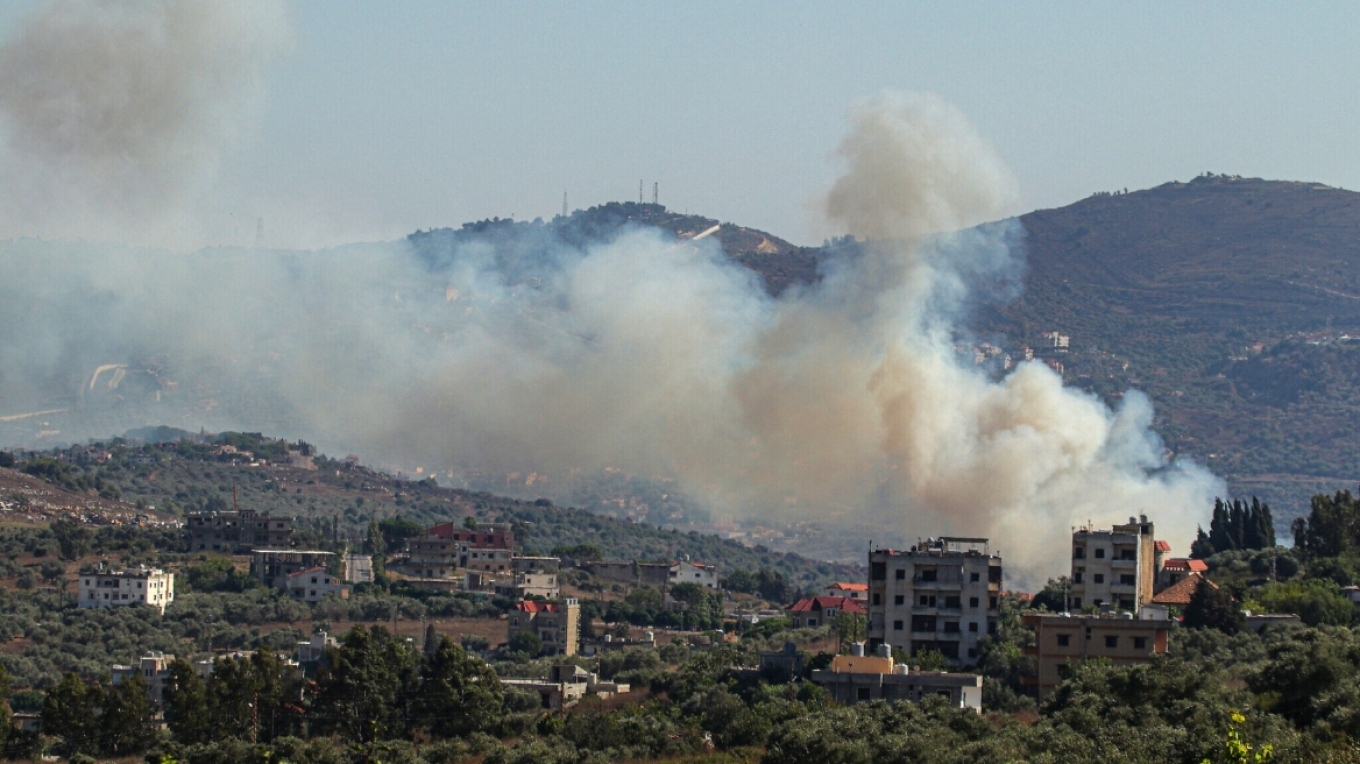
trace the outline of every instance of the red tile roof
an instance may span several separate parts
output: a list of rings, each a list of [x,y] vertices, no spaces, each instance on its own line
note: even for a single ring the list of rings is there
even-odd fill
[[[553,613],[558,612],[558,605],[555,603],[549,603],[530,600],[526,600],[515,604],[515,609],[520,611],[532,613],[541,612],[548,612]]]
[[[1197,573],[1193,573],[1186,578],[1157,594],[1151,601],[1155,604],[1188,606],[1195,592],[1202,583],[1206,583],[1217,590],[1217,585]]]
[[[789,612],[800,613],[815,611],[822,611],[828,608],[837,608],[845,612],[856,614],[867,614],[867,610],[861,602],[845,597],[814,596],[809,598],[801,599],[788,608]]]
[[[1186,571],[1199,573],[1203,573],[1208,571],[1207,563],[1203,560],[1195,559],[1175,558],[1164,561],[1163,565],[1164,569],[1176,571]]]
[[[836,582],[827,588],[849,591],[867,592],[868,588],[867,583],[849,582]]]
[[[324,571],[324,568],[319,566],[312,567],[289,574],[289,577],[294,577],[317,572]]]
[[[1170,551],[1171,547],[1169,543],[1163,540],[1155,540],[1155,551],[1164,553]]]

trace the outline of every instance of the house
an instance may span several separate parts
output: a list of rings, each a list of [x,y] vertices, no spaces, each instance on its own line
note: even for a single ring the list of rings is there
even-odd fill
[[[514,535],[508,525],[498,524],[486,530],[457,527],[452,522],[435,525],[427,529],[423,535],[409,540],[405,552],[405,560],[391,566],[421,579],[453,579],[461,576],[461,569],[483,572],[507,573],[513,570]]]
[[[824,689],[837,702],[844,705],[881,700],[892,702],[919,702],[926,697],[939,696],[947,698],[952,706],[981,712],[983,678],[977,674],[924,671],[911,672],[906,664],[896,664],[890,653],[891,649],[888,644],[879,644],[873,656],[865,655],[864,643],[853,643],[851,655],[836,655],[827,669],[817,669],[812,672],[811,680]]]
[[[552,665],[547,680],[529,679],[501,679],[502,686],[539,692],[543,709],[561,710],[574,705],[587,695],[594,695],[602,699],[630,692],[630,685],[613,682],[601,682],[595,674],[573,664]]]
[[[1104,531],[1082,526],[1072,534],[1071,575],[1071,609],[1078,610],[1088,605],[1133,612],[1153,599],[1155,579],[1160,560],[1154,535],[1154,526],[1145,515],[1138,518],[1130,517],[1128,523]]]
[[[799,600],[785,610],[792,628],[813,628],[828,625],[838,613],[845,612],[857,615],[867,616],[868,612],[862,602],[844,597],[834,597],[816,596]]]
[[[1021,616],[1023,623],[1035,630],[1035,646],[1023,648],[1024,653],[1035,658],[1037,675],[1025,678],[1026,683],[1036,687],[1041,700],[1059,686],[1063,666],[1093,658],[1108,659],[1116,665],[1128,665],[1150,661],[1153,655],[1166,653],[1171,620],[1159,616],[1155,608],[1150,608],[1138,619],[1128,614],[1091,616],[1033,614]]]
[[[986,538],[943,537],[927,539],[906,550],[875,549],[869,552],[869,616],[867,634],[871,650],[884,643],[914,656],[925,650],[939,651],[954,665],[963,665],[977,659],[980,639],[995,634],[1000,620],[999,602],[1002,580],[1002,559],[991,552]]]
[[[218,551],[226,553],[246,553],[258,548],[288,548],[293,530],[293,518],[262,515],[253,510],[213,511],[188,513],[185,517],[190,551]]]
[[[574,656],[578,650],[580,607],[576,599],[568,598],[559,603],[527,600],[517,603],[507,616],[507,641],[518,633],[527,632],[538,636],[542,643],[544,655]]]
[[[714,566],[701,563],[693,563],[686,561],[680,561],[673,564],[669,570],[669,584],[692,583],[706,588],[715,590],[719,588],[717,570]]]
[[[307,642],[297,642],[296,659],[299,664],[314,664],[320,662],[324,657],[327,649],[338,647],[338,642],[325,631],[316,631]]]
[[[868,601],[868,584],[859,582],[837,582],[829,585],[823,589],[822,594],[829,597],[844,597],[856,600],[864,601]]]
[[[110,673],[112,685],[117,686],[134,677],[141,676],[147,685],[150,699],[158,707],[163,704],[164,689],[170,679],[170,667],[176,657],[159,651],[149,651],[141,657],[138,665],[132,666],[113,664]]]
[[[341,579],[326,572],[325,568],[319,566],[294,572],[287,576],[284,591],[290,597],[315,605],[328,595],[335,595],[348,600],[352,588]]]
[[[764,676],[777,675],[781,680],[786,682],[802,674],[804,664],[802,656],[794,642],[786,642],[782,650],[776,651],[762,651],[760,655],[759,673]]]
[[[174,599],[174,574],[157,569],[143,567],[135,571],[81,573],[78,589],[78,607],[86,609],[99,609],[141,604],[156,608],[162,613]]]
[[[561,596],[557,573],[515,573],[513,577],[509,582],[495,584],[495,593],[499,596],[507,598],[522,599],[533,597],[539,597],[547,599],[555,599]]]
[[[1202,575],[1208,572],[1208,566],[1205,560],[1180,558],[1164,559],[1157,575],[1155,591],[1159,593],[1171,587],[1192,575]]]
[[[271,549],[256,549],[251,552],[250,573],[262,585],[278,589],[287,589],[289,576],[300,571],[320,567],[329,569],[335,553],[313,550]]]
[[[1152,600],[1152,604],[1166,606],[1176,606],[1182,608],[1188,606],[1196,591],[1200,585],[1207,585],[1217,590],[1218,586],[1197,572],[1191,572],[1177,582],[1155,595]]]

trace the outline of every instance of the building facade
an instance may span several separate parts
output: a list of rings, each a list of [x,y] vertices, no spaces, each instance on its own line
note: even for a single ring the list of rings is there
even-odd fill
[[[280,589],[286,589],[288,585],[288,577],[295,573],[313,568],[328,568],[336,556],[334,553],[315,550],[257,549],[251,552],[250,574],[264,586]]]
[[[291,542],[294,520],[290,517],[274,517],[267,514],[262,515],[253,510],[186,513],[186,524],[190,551],[216,551],[226,553],[247,553],[258,548],[287,548]]]
[[[693,563],[686,561],[679,561],[671,566],[669,573],[669,584],[692,583],[713,590],[717,590],[719,586],[718,573],[716,567],[702,563]]]
[[[1154,655],[1167,652],[1168,634],[1173,621],[1159,617],[1134,618],[1126,615],[1084,616],[1035,614],[1022,616],[1023,622],[1035,630],[1035,646],[1023,648],[1024,653],[1036,659],[1036,675],[1025,679],[1030,685],[1037,685],[1040,700],[1059,686],[1062,666],[1092,658],[1106,658],[1118,666],[1146,662]],[[1156,609],[1148,609],[1148,615]]]
[[[149,651],[140,658],[138,665],[132,666],[115,664],[110,667],[111,685],[118,686],[138,675],[146,682],[150,699],[159,708],[163,703],[164,697],[163,693],[170,677],[170,667],[176,656],[157,651]]]
[[[287,595],[310,604],[316,604],[330,594],[348,600],[352,588],[340,578],[329,574],[320,566],[293,572],[287,576],[284,590]]]
[[[1159,560],[1153,524],[1144,516],[1107,530],[1098,530],[1086,527],[1076,530],[1072,537],[1070,608],[1075,611],[1090,606],[1133,612],[1153,599]]]
[[[78,607],[89,609],[98,609],[141,604],[156,608],[162,613],[174,599],[174,574],[157,569],[142,568],[136,571],[116,571],[81,574],[78,590]]]
[[[953,665],[965,665],[976,661],[978,643],[984,636],[995,635],[1000,618],[999,603],[1002,579],[1002,557],[990,553],[987,539],[947,537],[922,541],[907,551],[879,549],[870,552],[868,640],[871,648],[886,644],[913,655],[926,650],[940,651]]]
[[[868,584],[859,582],[835,582],[825,587],[822,592],[823,596],[838,597],[844,597],[860,601],[868,602]]]
[[[861,642],[852,646],[852,655],[836,655],[827,669],[813,670],[811,680],[826,690],[829,696],[842,705],[881,700],[892,702],[919,702],[927,697],[941,696],[947,698],[952,706],[982,712],[982,676],[974,674],[925,671],[911,672],[906,664],[895,664],[885,643],[877,648],[878,655],[865,656]]]
[[[580,607],[575,599],[568,598],[559,603],[524,601],[516,604],[507,619],[507,641],[517,634],[524,632],[535,634],[542,642],[544,654],[570,656],[578,653]]]

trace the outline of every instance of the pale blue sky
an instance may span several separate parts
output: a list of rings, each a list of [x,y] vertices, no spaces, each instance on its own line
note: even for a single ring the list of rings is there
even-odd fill
[[[963,110],[994,143],[1021,183],[1018,212],[1070,203],[1098,190],[1145,187],[1210,171],[1360,187],[1360,4],[1352,2],[1278,3],[717,3],[347,2],[295,0],[291,6],[296,44],[271,74],[266,102],[250,137],[228,157],[203,209],[209,240],[241,244],[253,238],[255,216],[263,216],[271,244],[313,247],[360,239],[395,238],[411,231],[491,216],[548,217],[560,210],[564,187],[574,208],[636,196],[638,180],[659,182],[662,204],[756,227],[805,243],[826,235],[811,207],[837,173],[833,155],[850,101],[886,88],[937,93]],[[0,34],[8,33],[27,1],[0,9]]]

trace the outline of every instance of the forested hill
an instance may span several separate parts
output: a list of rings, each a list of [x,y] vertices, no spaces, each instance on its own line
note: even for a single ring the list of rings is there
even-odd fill
[[[1360,194],[1315,184],[1206,175],[1187,183],[1168,183],[1145,191],[1096,195],[1064,208],[1031,212],[1020,219],[1028,233],[1028,267],[1021,296],[1009,304],[992,306],[976,319],[976,328],[1013,346],[1026,344],[1059,357],[1068,381],[1115,401],[1128,387],[1147,391],[1157,406],[1157,428],[1171,450],[1193,456],[1227,478],[1234,493],[1268,498],[1282,524],[1306,508],[1310,495],[1360,483],[1360,210]],[[1070,336],[1069,352],[1043,348],[1047,330]]]

